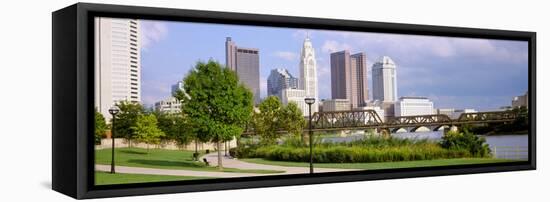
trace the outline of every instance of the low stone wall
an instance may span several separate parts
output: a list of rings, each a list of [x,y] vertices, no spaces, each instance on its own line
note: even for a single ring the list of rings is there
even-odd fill
[[[130,146],[140,148],[145,148],[149,147],[151,149],[157,148],[161,149],[176,150],[195,150],[195,142],[193,141],[186,145],[178,145],[175,141],[163,142],[158,145],[148,145],[144,143],[139,143],[134,140],[130,142],[123,138],[115,138],[115,148],[122,148]],[[111,148],[112,143],[112,139],[108,138],[101,139],[101,144],[95,146],[95,149],[100,149]],[[198,143],[198,150],[216,150],[216,144],[208,142],[209,143]],[[234,139],[226,143],[228,149],[236,147],[236,140]],[[226,150],[224,144],[222,144],[222,150]]]

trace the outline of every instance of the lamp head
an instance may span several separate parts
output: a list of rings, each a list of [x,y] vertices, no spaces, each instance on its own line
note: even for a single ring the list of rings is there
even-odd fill
[[[119,109],[117,106],[114,106],[112,107],[108,110],[110,114],[114,116],[114,115],[118,114],[120,110]]]
[[[315,103],[315,98],[307,97],[309,98],[306,98],[304,99],[306,104],[310,105]]]

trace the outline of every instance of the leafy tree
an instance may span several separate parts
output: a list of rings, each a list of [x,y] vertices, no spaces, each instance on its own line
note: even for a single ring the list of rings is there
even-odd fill
[[[135,129],[138,117],[143,114],[144,109],[142,105],[138,103],[135,103],[127,101],[121,101],[115,105],[121,110],[117,115],[115,124],[114,129],[116,137],[123,137],[127,139],[130,143],[136,134]]]
[[[193,128],[193,132],[197,135],[197,139],[216,142],[218,150],[218,166],[220,170],[223,170],[221,147],[221,142],[238,136],[244,131],[243,127],[250,118],[253,106],[253,101],[252,92],[239,81],[236,73],[214,61],[211,60],[206,63],[198,62],[183,80],[185,93],[181,93],[175,96],[182,101],[182,112],[187,115]]]
[[[165,135],[163,131],[159,129],[157,125],[157,121],[156,117],[152,114],[144,115],[143,114],[138,116],[136,123],[136,125],[131,127],[132,130],[136,133],[135,137],[138,141],[143,142],[147,144],[147,151],[149,151],[149,144],[159,144],[162,136],[163,137]]]
[[[183,114],[179,114],[163,113],[157,111],[153,113],[156,117],[158,121],[158,127],[165,133],[164,140],[172,140],[176,141],[180,145],[186,145],[192,141],[193,137],[193,133],[191,132],[191,128],[188,123],[187,118]]]
[[[302,140],[304,140],[303,128],[304,128],[306,124],[306,120],[304,118],[301,110],[299,109],[297,104],[293,102],[289,102],[282,110],[281,115],[282,122],[281,120],[281,127],[285,130],[289,132],[289,134],[296,136],[294,137],[301,136]]]
[[[444,148],[454,150],[465,149],[469,151],[473,157],[489,157],[491,154],[491,150],[486,142],[485,138],[477,136],[471,132],[466,129],[460,132],[448,131],[442,138],[440,145]]]
[[[107,125],[105,119],[102,114],[98,112],[97,108],[95,108],[95,144],[101,144],[101,139],[105,137],[105,133],[107,129]]]
[[[259,104],[259,112],[255,112],[253,122],[257,134],[259,134],[261,138],[261,143],[267,145],[274,144],[278,137],[277,131],[281,128],[282,124],[285,120],[282,119],[283,111],[283,107],[278,97],[274,96],[269,96]]]

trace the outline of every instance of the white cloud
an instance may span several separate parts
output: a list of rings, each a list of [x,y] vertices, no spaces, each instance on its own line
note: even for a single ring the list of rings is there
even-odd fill
[[[330,53],[345,50],[351,50],[351,46],[349,44],[343,43],[338,42],[333,40],[326,40],[322,46],[321,50],[326,53]]]
[[[298,54],[293,52],[287,51],[278,51],[274,53],[275,56],[281,58],[285,60],[292,61],[294,61],[298,59]]]
[[[372,53],[373,48],[378,49],[376,55],[387,55],[400,57],[401,60],[409,62],[421,60],[431,57],[447,58],[463,56],[473,57],[490,61],[494,61],[505,60],[516,63],[525,62],[527,59],[527,46],[522,50],[517,50],[501,45],[503,44],[496,45],[496,41],[486,39],[464,38],[412,35],[350,32],[343,32],[323,31],[322,33],[330,38],[336,38],[342,42],[328,41],[323,45],[323,51],[338,49],[349,48],[349,44],[353,44],[356,49]]]
[[[308,34],[311,39],[312,37],[312,32],[308,30],[298,30],[294,32],[293,31],[292,36],[293,38],[301,40],[305,39],[307,35],[308,37]]]
[[[141,49],[145,51],[155,43],[160,41],[166,37],[168,33],[168,29],[166,25],[166,23],[157,21],[150,21],[145,20],[141,21],[141,33],[142,31],[141,38]]]

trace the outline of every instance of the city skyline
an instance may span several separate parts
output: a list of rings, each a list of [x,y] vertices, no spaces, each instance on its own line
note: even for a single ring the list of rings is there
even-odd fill
[[[424,96],[433,100],[436,108],[474,108],[482,110],[488,110],[510,105],[511,98],[524,93],[527,88],[527,42],[493,40],[385,34],[261,27],[154,21],[143,21],[142,71],[143,83],[142,100],[145,105],[149,106],[158,101],[170,96],[170,86],[183,78],[196,62],[213,59],[223,64],[225,60],[225,37],[232,37],[239,45],[261,49],[260,60],[260,94],[263,99],[267,93],[267,78],[271,70],[277,68],[287,68],[292,75],[299,75],[299,58],[301,45],[308,32],[316,52],[319,99],[330,99],[330,53],[345,50],[352,52],[365,52],[367,60],[369,95],[372,99],[372,65],[380,56],[387,55],[393,58],[399,67],[397,80],[399,96]]]

